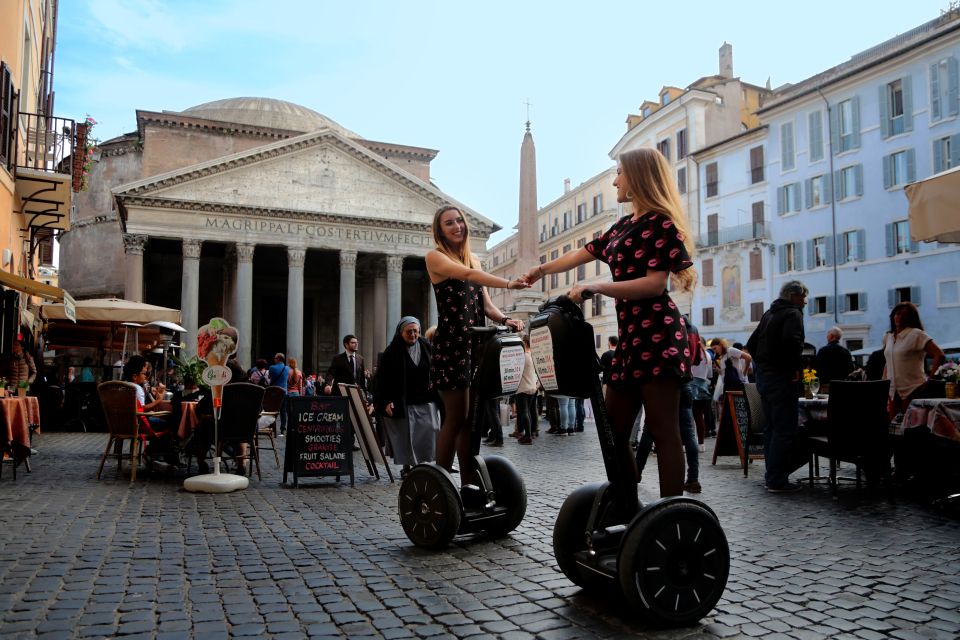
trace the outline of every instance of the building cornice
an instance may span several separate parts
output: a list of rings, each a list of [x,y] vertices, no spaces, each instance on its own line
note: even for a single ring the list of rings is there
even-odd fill
[[[614,146],[608,154],[611,159],[616,159],[620,152],[630,141],[647,133],[659,123],[678,112],[683,112],[682,106],[694,102],[700,102],[704,104],[712,104],[719,95],[706,89],[690,89],[676,99],[652,113],[635,126],[629,129]]]
[[[693,156],[697,162],[700,162],[701,158],[705,158],[718,152],[723,151],[725,147],[731,147],[750,142],[757,138],[762,138],[766,136],[769,125],[765,124],[720,141],[711,145],[690,153],[689,155]]]
[[[216,120],[212,120],[187,115],[177,112],[157,112],[142,110],[137,110],[137,129],[140,139],[144,139],[144,127],[149,124],[164,128],[170,128],[200,130],[211,133],[230,135],[240,134],[274,140],[287,139],[298,135],[302,132]]]

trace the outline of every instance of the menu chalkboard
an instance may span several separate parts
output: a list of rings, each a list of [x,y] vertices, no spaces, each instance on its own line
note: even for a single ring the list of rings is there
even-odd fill
[[[718,428],[713,457],[713,464],[716,464],[717,456],[739,456],[746,477],[747,473],[748,460],[745,444],[747,440],[749,431],[749,417],[746,397],[742,391],[730,391],[725,393],[726,402],[721,405],[721,415],[720,424]]]
[[[354,486],[353,455],[353,430],[349,419],[347,399],[343,397],[327,396],[287,397],[288,426],[284,459],[283,481],[286,485],[288,472],[293,474],[293,485],[298,486],[299,478],[335,476],[338,482],[342,475],[350,475],[351,486]]]

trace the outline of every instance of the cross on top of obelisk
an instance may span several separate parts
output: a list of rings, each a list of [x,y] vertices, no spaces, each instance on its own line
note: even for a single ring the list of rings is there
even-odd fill
[[[528,97],[525,102],[527,115],[526,122],[526,131],[530,132],[530,111],[531,103]]]

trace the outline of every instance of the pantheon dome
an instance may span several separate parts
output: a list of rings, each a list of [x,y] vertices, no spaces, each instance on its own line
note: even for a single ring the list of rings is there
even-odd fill
[[[238,97],[209,102],[194,106],[184,110],[183,114],[212,120],[266,127],[305,133],[325,128],[333,129],[345,137],[361,140],[360,136],[321,114],[306,107],[282,100],[258,97]]]

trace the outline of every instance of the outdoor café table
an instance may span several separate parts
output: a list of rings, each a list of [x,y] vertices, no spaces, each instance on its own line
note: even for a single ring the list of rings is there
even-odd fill
[[[200,420],[196,413],[196,411],[199,401],[183,401],[181,407],[182,409],[180,422],[178,428],[178,436],[181,441],[185,440],[189,437],[199,424]]]
[[[806,424],[812,420],[814,421],[825,422],[827,418],[828,398],[827,394],[817,394],[814,398],[799,398],[798,411],[798,421],[801,426]]]
[[[933,435],[960,442],[960,400],[941,398],[913,399],[906,410],[900,424],[891,427],[891,434],[900,436],[904,435],[907,430],[919,427],[927,427]]]
[[[30,425],[36,425],[39,429],[40,417],[39,403],[37,397],[27,396],[23,397],[15,396],[0,399],[0,412],[2,412],[2,423],[5,430],[4,441],[7,449],[11,452],[15,466],[22,460],[27,468],[30,472],[29,458],[30,454]]]

